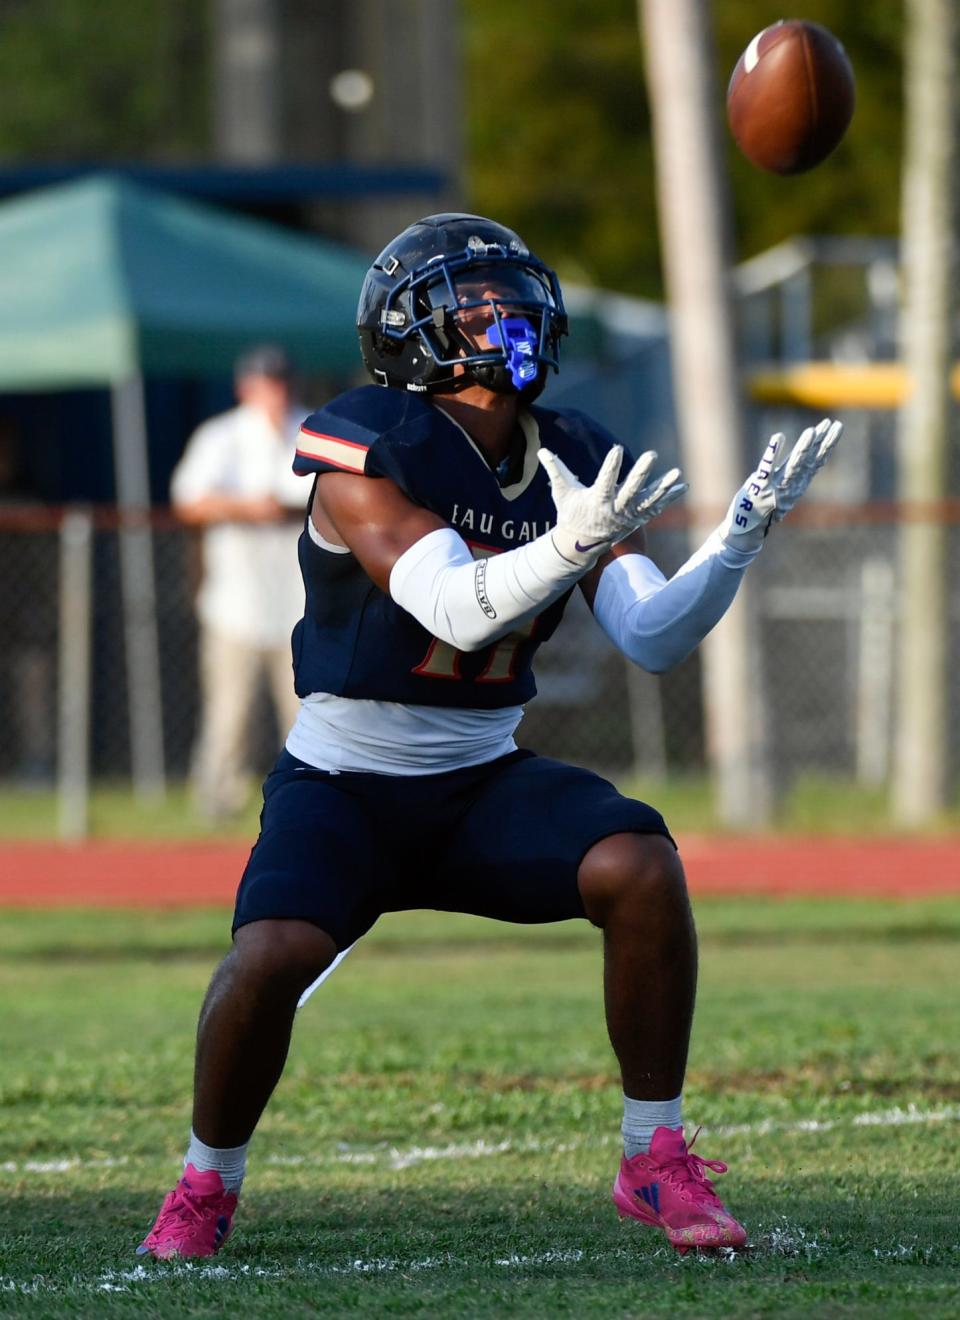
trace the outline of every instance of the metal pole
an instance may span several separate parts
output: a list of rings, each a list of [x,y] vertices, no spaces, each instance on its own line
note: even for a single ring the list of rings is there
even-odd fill
[[[57,770],[58,792],[58,835],[64,842],[86,839],[89,829],[89,746],[91,690],[92,548],[93,544],[92,519],[89,510],[77,509],[67,513],[60,527],[59,616],[58,654],[58,735]]]
[[[661,784],[667,777],[667,760],[664,714],[659,677],[645,672],[631,662],[626,661],[626,677],[633,759],[633,773]]]
[[[792,275],[782,284],[780,292],[781,328],[781,358],[787,362],[808,362],[813,355],[812,340],[812,283],[811,270],[808,266]]]
[[[146,425],[142,377],[137,373],[112,388],[114,454],[118,504],[121,514],[119,542],[131,752],[131,770],[135,794],[142,799],[154,799],[163,795],[165,787],[161,682],[156,608],[152,534],[148,520],[150,504]]]
[[[226,161],[261,164],[275,161],[282,156],[282,111],[281,34],[280,16],[276,0],[214,0],[212,11],[214,112],[213,117],[214,139],[218,158]],[[317,13],[314,20],[326,24],[328,15]]]
[[[861,570],[858,653],[858,678],[856,698],[856,760],[858,781],[873,785],[884,784],[888,771],[891,725],[893,679],[895,585],[893,567],[886,559],[875,556],[864,561]]]
[[[910,0],[906,7],[906,157],[901,191],[905,305],[903,311],[903,361],[913,388],[901,410],[898,438],[899,495],[906,502],[930,503],[946,495],[949,470],[950,372],[952,340],[956,151],[956,75],[960,29],[954,0]],[[899,823],[914,826],[933,822],[947,802],[948,742],[947,527],[934,517],[904,521],[899,530],[900,582],[900,633],[897,718],[893,781],[893,805]]]
[[[639,0],[656,155],[656,182],[665,275],[670,303],[673,374],[685,472],[694,493],[692,536],[698,542],[713,528],[717,503],[731,499],[749,469],[741,449],[743,422],[740,407],[728,235],[730,208],[717,133],[710,23],[707,0]],[[768,822],[772,805],[757,623],[749,581],[724,619],[702,645],[705,718],[708,754],[718,794],[719,816],[724,825],[754,829]],[[706,518],[696,506],[712,509]]]

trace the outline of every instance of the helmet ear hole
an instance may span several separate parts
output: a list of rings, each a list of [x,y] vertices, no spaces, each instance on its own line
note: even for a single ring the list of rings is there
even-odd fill
[[[391,357],[399,356],[403,350],[401,343],[388,337],[378,330],[373,332],[372,338],[374,351],[379,354]]]

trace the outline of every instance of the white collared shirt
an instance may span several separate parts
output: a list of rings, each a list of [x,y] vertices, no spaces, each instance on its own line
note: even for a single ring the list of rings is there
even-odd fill
[[[295,522],[260,524],[236,522],[211,524],[203,530],[204,576],[196,605],[202,624],[250,645],[270,647],[288,645],[293,626],[303,614],[304,592],[296,548],[302,525]],[[188,504],[210,495],[222,494],[254,498],[272,496],[289,509],[304,509],[312,483],[294,475],[292,466],[299,424],[307,410],[300,407],[290,410],[285,427],[278,432],[260,409],[243,404],[205,422],[193,434],[171,480],[171,498],[174,505]]]

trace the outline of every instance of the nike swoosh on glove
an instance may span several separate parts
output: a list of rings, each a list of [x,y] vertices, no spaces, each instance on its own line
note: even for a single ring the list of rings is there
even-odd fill
[[[538,451],[538,459],[549,477],[553,499],[557,509],[557,524],[553,531],[554,541],[561,555],[571,563],[591,567],[616,543],[652,519],[687,490],[687,484],[678,481],[680,470],[674,467],[659,478],[647,481],[657,456],[655,451],[647,451],[638,458],[622,483],[618,486],[617,479],[623,456],[623,447],[617,444],[608,452],[592,486],[585,487],[557,455],[543,448]]]

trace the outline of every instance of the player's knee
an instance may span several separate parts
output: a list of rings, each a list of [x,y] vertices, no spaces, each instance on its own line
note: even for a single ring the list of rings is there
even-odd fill
[[[236,931],[232,957],[239,973],[264,989],[298,995],[331,964],[337,952],[334,942],[323,930],[309,922],[298,920],[260,920],[244,926]]]
[[[587,916],[596,925],[603,926],[612,914],[630,910],[642,915],[679,901],[686,902],[686,888],[683,868],[676,849],[670,840],[660,835],[625,833],[609,836],[589,849],[579,868],[578,881]]]

